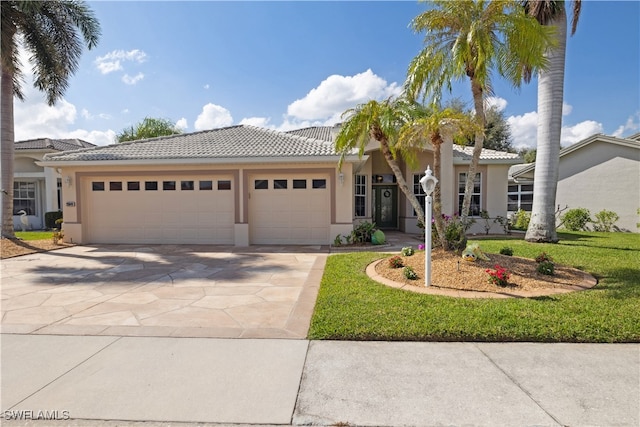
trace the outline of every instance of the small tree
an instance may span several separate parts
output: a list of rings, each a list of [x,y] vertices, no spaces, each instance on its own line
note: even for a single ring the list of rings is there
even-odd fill
[[[619,215],[612,211],[609,211],[605,209],[595,214],[595,221],[591,221],[594,223],[594,231],[609,232],[613,230],[615,226],[615,222],[619,219]]]

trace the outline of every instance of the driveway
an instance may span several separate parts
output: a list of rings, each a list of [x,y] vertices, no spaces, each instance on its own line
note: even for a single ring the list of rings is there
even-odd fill
[[[2,333],[73,335],[111,335],[124,336],[254,338],[305,338],[328,252],[328,247],[312,246],[255,246],[243,248],[217,246],[159,245],[101,245],[97,246],[77,246],[55,251],[1,260]]]

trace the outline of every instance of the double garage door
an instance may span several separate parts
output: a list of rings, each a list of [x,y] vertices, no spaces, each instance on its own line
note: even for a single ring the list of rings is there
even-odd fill
[[[84,200],[83,219],[88,243],[211,244],[233,245],[235,241],[234,228],[237,206],[236,195],[247,194],[249,232],[250,244],[325,244],[329,243],[330,205],[330,183],[326,175],[319,174],[303,176],[284,174],[263,174],[249,175],[246,192],[237,191],[234,177],[230,174],[213,176],[198,175],[120,176],[96,176],[83,179]]]

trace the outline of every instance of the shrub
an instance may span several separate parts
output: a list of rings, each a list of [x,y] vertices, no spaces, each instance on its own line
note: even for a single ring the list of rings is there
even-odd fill
[[[545,275],[554,275],[554,269],[555,267],[553,262],[549,261],[543,261],[538,264],[537,268],[537,272],[538,272]]]
[[[401,251],[401,254],[404,256],[412,256],[415,252],[413,248],[411,247],[403,247]]]
[[[503,255],[509,256],[513,256],[513,249],[510,247],[505,247],[501,248],[499,253]]]
[[[601,232],[609,232],[613,230],[615,222],[620,218],[615,212],[604,209],[596,214],[595,215],[595,221],[591,221],[594,223],[594,230]]]
[[[45,227],[48,229],[55,229],[60,227],[56,225],[56,220],[61,219],[62,219],[63,215],[62,211],[53,211],[49,212],[46,212],[44,217],[45,221]]]
[[[392,256],[388,261],[390,267],[393,268],[400,268],[404,266],[404,264],[402,258],[399,256]]]
[[[530,219],[530,213],[521,209],[519,209],[512,218],[512,228],[514,229],[526,231],[529,225]]]
[[[553,261],[552,257],[547,254],[545,253],[547,252],[543,252],[536,256],[535,261],[538,263],[547,262],[551,262]]]
[[[562,217],[562,221],[565,228],[571,231],[580,231],[586,229],[586,224],[591,221],[590,214],[589,210],[582,208],[575,208],[567,211]]]
[[[349,241],[355,244],[362,243],[367,243],[371,242],[372,235],[375,230],[375,225],[376,224],[364,221],[355,226],[350,235]]]
[[[406,278],[410,280],[415,280],[418,278],[417,274],[410,266],[406,266],[403,270],[403,273]]]
[[[499,265],[495,265],[493,269],[488,269],[484,271],[489,274],[488,282],[501,287],[506,287],[508,284],[508,280],[510,277],[510,273],[503,267]]]
[[[467,246],[467,241],[466,232],[474,222],[473,220],[469,220],[467,223],[463,223],[458,215],[448,216],[443,214],[442,216],[444,225],[444,241],[441,240],[440,237],[434,229],[433,235],[438,236],[438,243],[446,250],[451,251],[460,252]]]

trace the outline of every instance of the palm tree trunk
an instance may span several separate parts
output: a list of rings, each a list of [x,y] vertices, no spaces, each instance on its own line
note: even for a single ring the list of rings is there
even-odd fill
[[[0,142],[0,170],[1,168],[0,177],[1,181],[0,188],[0,197],[2,201],[2,236],[8,238],[15,238],[13,219],[13,205],[14,155],[14,128],[13,105],[13,73],[3,65],[0,79],[0,102],[1,114],[0,121],[1,125]]]
[[[442,216],[442,201],[440,183],[442,179],[441,166],[441,146],[443,142],[440,132],[432,135],[431,142],[434,149],[434,173],[438,181],[434,189],[434,201],[433,205],[434,215],[434,220],[436,229],[440,243],[445,250],[449,250],[448,244],[445,235],[444,224]]]
[[[476,173],[483,147],[484,141],[485,116],[484,109],[484,101],[482,87],[472,76],[471,81],[471,87],[474,101],[475,115],[475,120],[478,124],[479,131],[476,132],[472,158],[468,171],[465,184],[465,190],[461,215],[461,221],[465,226],[468,222],[468,218],[470,211],[473,189],[473,185]]]
[[[408,186],[406,181],[398,164],[390,150],[388,142],[385,138],[377,139],[381,147],[381,151],[385,159],[396,177],[397,183],[399,187],[411,204],[416,213],[417,217],[422,219],[424,223],[425,214],[424,210],[413,192]],[[425,224],[425,227],[430,225]]]
[[[548,70],[539,72],[538,81],[538,111],[537,148],[534,177],[533,204],[530,222],[525,237],[528,242],[558,242],[555,213],[556,195],[559,170],[559,156],[562,121],[562,114],[567,25],[566,14],[563,8],[549,24],[556,27],[556,34],[558,47],[547,52],[549,66]]]

